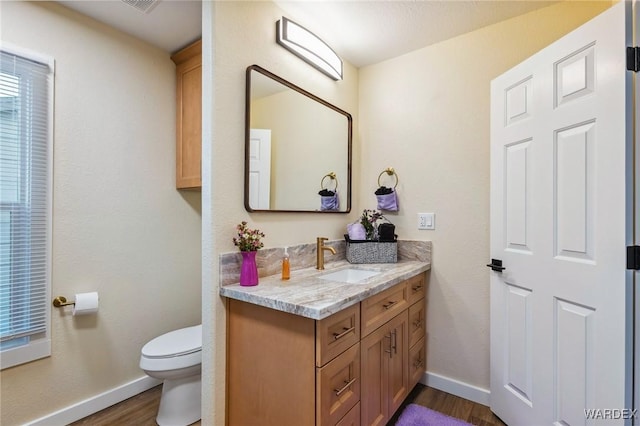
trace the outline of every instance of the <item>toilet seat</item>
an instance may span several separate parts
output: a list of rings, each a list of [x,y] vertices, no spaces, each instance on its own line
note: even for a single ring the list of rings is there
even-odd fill
[[[166,333],[153,339],[143,346],[142,351],[142,355],[148,358],[165,358],[186,355],[192,353],[201,351],[202,345],[202,325],[195,325],[197,326],[188,327]]]
[[[141,350],[140,366],[143,370],[150,371],[161,371],[181,369],[195,366],[201,363],[202,335],[202,325],[194,326],[172,331],[157,337],[147,343]]]

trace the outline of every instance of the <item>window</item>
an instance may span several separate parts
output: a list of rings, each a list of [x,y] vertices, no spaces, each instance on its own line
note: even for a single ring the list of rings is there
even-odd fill
[[[3,46],[0,55],[0,367],[6,368],[50,355],[50,307],[51,208],[53,76],[52,60],[43,61],[33,55],[22,55]]]

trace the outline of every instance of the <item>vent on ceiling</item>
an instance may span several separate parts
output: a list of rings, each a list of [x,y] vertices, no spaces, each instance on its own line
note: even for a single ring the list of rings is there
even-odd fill
[[[120,0],[124,3],[130,6],[143,13],[150,13],[154,7],[158,4],[160,0]]]

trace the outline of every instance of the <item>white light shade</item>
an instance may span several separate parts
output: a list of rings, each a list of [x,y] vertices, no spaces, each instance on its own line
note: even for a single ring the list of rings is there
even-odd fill
[[[341,58],[323,41],[307,29],[284,17],[277,22],[277,43],[289,50],[319,70],[335,80],[342,80],[343,65]]]

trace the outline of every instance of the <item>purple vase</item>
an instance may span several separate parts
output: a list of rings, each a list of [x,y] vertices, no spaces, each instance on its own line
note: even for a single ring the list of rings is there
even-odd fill
[[[254,286],[258,284],[258,272],[257,268],[256,257],[257,251],[241,251],[242,259],[242,263],[240,273],[240,286]]]

